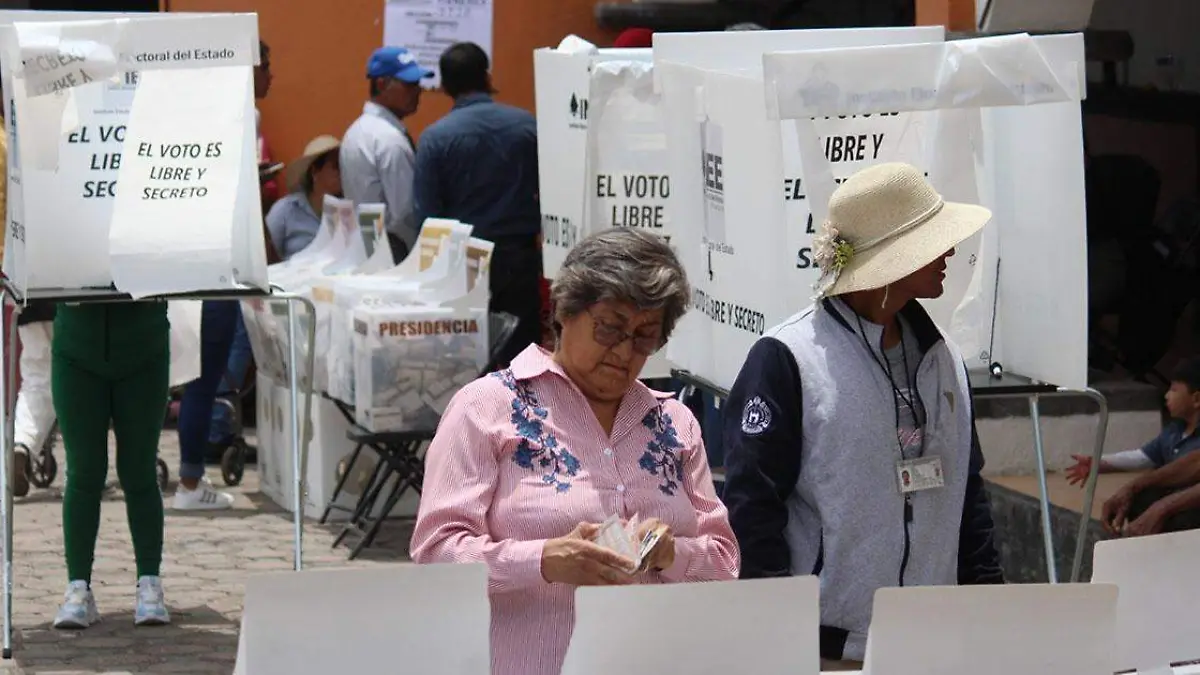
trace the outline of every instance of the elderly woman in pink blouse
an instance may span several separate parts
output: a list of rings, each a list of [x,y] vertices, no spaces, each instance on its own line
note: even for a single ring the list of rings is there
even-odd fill
[[[649,389],[636,379],[649,355],[661,348],[691,300],[685,273],[670,247],[660,237],[632,229],[612,229],[587,237],[569,253],[552,287],[558,340],[554,353],[532,345],[514,359],[510,368],[472,382],[453,398],[427,454],[423,496],[412,542],[412,557],[417,563],[484,562],[489,566],[492,674],[497,675],[552,675],[560,672],[574,624],[573,594],[576,586],[728,580],[737,577],[740,556],[723,505],[716,497],[698,423],[688,409],[669,395]],[[632,562],[591,542],[600,524],[613,513],[628,521],[637,514],[644,530],[664,523],[670,530],[652,554],[648,572],[629,574]]]

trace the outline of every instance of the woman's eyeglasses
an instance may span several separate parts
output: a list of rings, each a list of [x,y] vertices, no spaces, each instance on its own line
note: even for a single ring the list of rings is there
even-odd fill
[[[620,327],[604,321],[588,310],[588,314],[593,320],[593,339],[602,346],[612,348],[628,340],[632,341],[633,350],[641,355],[650,356],[662,347],[662,336],[648,336],[627,332]]]

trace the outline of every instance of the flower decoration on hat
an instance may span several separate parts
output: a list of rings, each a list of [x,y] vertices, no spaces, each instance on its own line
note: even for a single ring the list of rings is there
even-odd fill
[[[820,299],[834,286],[841,272],[853,259],[855,252],[854,246],[840,234],[827,220],[822,224],[820,232],[813,240],[814,250],[814,261],[821,271],[821,275],[813,287],[817,294],[814,300]]]

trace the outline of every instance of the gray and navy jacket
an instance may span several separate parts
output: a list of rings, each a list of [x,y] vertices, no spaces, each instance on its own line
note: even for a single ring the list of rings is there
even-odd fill
[[[875,591],[881,587],[1004,583],[993,538],[993,521],[982,478],[983,459],[974,424],[973,405],[964,361],[917,301],[902,309],[923,354],[916,369],[916,394],[925,408],[924,457],[940,457],[946,486],[902,496],[896,478],[897,447],[894,392],[885,372],[871,355],[851,309],[838,299],[826,300],[768,331],[752,348],[724,407],[725,486],[723,496],[742,554],[741,578],[818,574],[821,582],[821,654],[822,658],[863,660]],[[861,321],[866,339],[879,350],[882,334],[880,326]]]

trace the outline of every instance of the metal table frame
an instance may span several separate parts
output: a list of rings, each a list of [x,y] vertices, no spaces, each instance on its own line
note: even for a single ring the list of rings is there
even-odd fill
[[[0,282],[0,304],[10,297],[14,303],[12,316],[6,321],[0,320],[0,336],[7,336],[8,342],[0,338],[0,363],[2,363],[9,345],[16,345],[17,322],[22,306],[33,300],[48,300],[62,303],[79,304],[135,302],[164,302],[170,300],[241,300],[257,298],[270,302],[287,302],[289,348],[288,363],[293,461],[294,501],[294,569],[300,571],[303,563],[303,510],[307,459],[310,430],[303,426],[311,415],[311,387],[301,383],[297,369],[297,320],[294,304],[304,305],[309,317],[307,332],[308,347],[307,370],[311,377],[315,362],[315,309],[311,301],[302,296],[286,292],[274,285],[269,293],[257,288],[243,287],[236,290],[163,295],[137,299],[111,288],[67,289],[38,289],[23,293],[6,279]],[[3,429],[0,468],[0,528],[2,532],[4,553],[1,583],[3,592],[3,659],[11,659],[13,652],[12,598],[13,594],[13,497],[12,484],[17,358],[10,358],[5,376],[0,378],[0,425]],[[304,385],[304,418],[299,415],[299,395]]]
[[[1097,403],[1099,414],[1090,470],[1085,489],[1084,510],[1081,514],[1073,560],[1070,581],[1078,583],[1082,567],[1086,536],[1094,503],[1098,472],[1108,426],[1108,400],[1099,392],[1093,388],[1077,389],[1066,388],[1036,381],[1026,377],[1002,372],[998,376],[987,372],[971,371],[969,375],[972,394],[976,398],[1023,398],[1028,401],[1038,470],[1040,515],[1047,572],[1050,583],[1058,583],[1058,573],[1054,550],[1050,515],[1052,507],[1048,495],[1045,456],[1040,417],[1039,402],[1041,398],[1068,396],[1085,396]],[[671,375],[688,386],[705,392],[720,400],[728,398],[728,391],[712,382],[684,370],[673,369]]]

